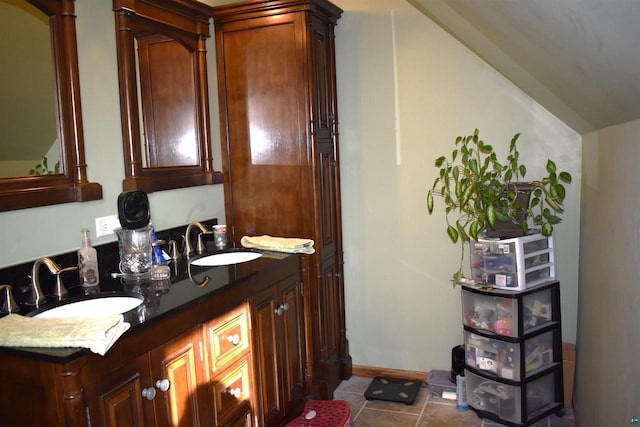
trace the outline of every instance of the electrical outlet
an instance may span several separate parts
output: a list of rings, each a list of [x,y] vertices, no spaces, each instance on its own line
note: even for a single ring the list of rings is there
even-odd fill
[[[109,216],[101,217],[95,219],[96,231],[96,236],[100,237],[112,234],[114,233],[114,229],[121,227],[119,220],[117,215],[113,215]]]

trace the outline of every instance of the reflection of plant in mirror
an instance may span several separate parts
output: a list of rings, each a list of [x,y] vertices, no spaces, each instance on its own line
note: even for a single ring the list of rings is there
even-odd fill
[[[46,156],[42,159],[41,163],[37,164],[34,168],[29,170],[29,175],[39,175],[60,174],[60,161],[56,162],[52,171],[48,167],[48,160]]]

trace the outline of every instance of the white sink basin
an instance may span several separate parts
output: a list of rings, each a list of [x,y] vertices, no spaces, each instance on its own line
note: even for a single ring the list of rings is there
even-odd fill
[[[230,252],[226,252],[214,254],[195,259],[190,262],[192,265],[201,266],[221,266],[242,263],[257,259],[262,256],[262,253],[254,251],[232,251]]]
[[[52,308],[34,315],[33,317],[46,318],[85,317],[106,317],[125,313],[139,306],[143,301],[142,297],[130,296],[106,296],[77,301],[58,306]]]

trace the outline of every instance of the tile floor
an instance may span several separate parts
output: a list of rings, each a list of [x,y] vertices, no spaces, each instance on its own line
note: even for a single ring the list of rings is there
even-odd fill
[[[344,400],[349,403],[354,427],[493,427],[502,425],[488,420],[481,419],[471,410],[463,412],[458,411],[455,402],[436,397],[431,394],[426,384],[422,386],[417,398],[413,405],[372,400],[368,401],[364,398],[364,394],[372,379],[354,376],[340,385],[334,394],[334,399]],[[536,427],[575,427],[572,409],[567,409],[564,417],[560,418],[554,415],[540,421],[532,426]]]

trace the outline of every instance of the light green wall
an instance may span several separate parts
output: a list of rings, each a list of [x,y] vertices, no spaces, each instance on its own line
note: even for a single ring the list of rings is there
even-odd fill
[[[92,229],[92,242],[98,244],[115,240],[114,236],[96,239],[94,217],[117,214],[117,197],[122,190],[124,171],[115,41],[115,23],[111,2],[98,0],[82,0],[76,2],[79,67],[84,136],[89,181],[102,183],[104,200],[81,203],[75,203],[0,213],[0,267],[32,260],[40,256],[51,255],[77,249],[81,242],[80,229],[86,227]],[[179,225],[195,220],[217,217],[224,222],[224,202],[222,185],[193,187],[188,189],[164,191],[150,194],[152,220],[155,226],[160,229]],[[214,158],[215,169],[221,170],[214,41],[212,37],[208,42],[209,89]]]
[[[449,279],[459,263],[459,246],[451,244],[446,235],[443,209],[430,217],[426,212],[426,193],[436,176],[434,161],[440,155],[450,153],[456,136],[470,133],[478,126],[485,140],[506,153],[510,139],[517,132],[521,132],[521,156],[529,166],[528,178],[540,177],[548,156],[573,174],[574,182],[569,189],[564,222],[556,228],[558,274],[562,290],[563,341],[574,342],[576,334],[581,163],[581,137],[573,131],[432,22],[403,0],[336,0],[345,11],[336,28],[342,197],[345,251],[345,281],[347,333],[354,364],[414,370],[449,369],[451,365],[451,348],[462,342],[460,290],[452,288]]]
[[[485,140],[505,150],[513,133],[522,132],[521,155],[532,165],[529,175],[534,178],[550,155],[573,174],[564,223],[557,227],[558,274],[562,284],[563,340],[575,342],[577,301],[581,143],[580,137],[403,0],[334,0],[345,12],[337,27],[337,60],[345,262],[347,332],[354,364],[414,370],[449,369],[451,347],[462,342],[462,333],[459,290],[452,288],[448,280],[459,260],[459,250],[446,239],[443,214],[429,216],[426,212],[425,193],[435,177],[434,158],[449,151],[456,136],[479,127]],[[81,227],[94,228],[94,217],[116,213],[116,199],[121,190],[123,169],[113,11],[109,2],[98,0],[83,0],[76,3],[83,117],[89,179],[103,184],[104,200],[0,213],[0,267],[79,248]],[[209,217],[225,218],[222,185],[159,192],[150,194],[152,218],[159,229]],[[212,133],[216,164],[220,168],[217,103],[213,42],[208,43]],[[391,10],[395,18],[397,92],[395,87]],[[209,4],[230,3],[211,0]],[[97,243],[115,239],[102,238]]]
[[[637,335],[640,324],[640,288],[638,284],[640,265],[637,258],[640,251],[640,177],[637,166],[640,155],[640,119],[585,135],[583,140],[584,158],[583,166],[582,213],[581,280],[578,323],[576,384],[574,397],[576,416],[582,427],[618,426],[631,425],[632,416],[640,417],[640,384],[637,380],[637,360],[640,353],[640,340]]]

